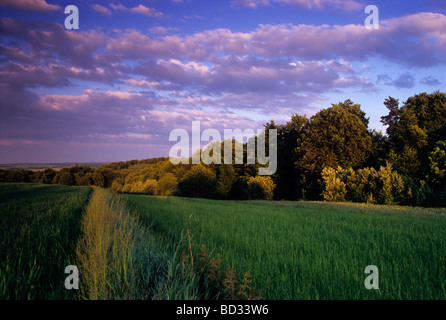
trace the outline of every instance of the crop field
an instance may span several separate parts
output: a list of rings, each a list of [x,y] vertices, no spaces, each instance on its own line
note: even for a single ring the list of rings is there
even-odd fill
[[[127,195],[143,224],[149,225],[157,233],[178,236],[188,230],[193,236],[192,241],[196,251],[203,244],[214,254],[221,254],[224,263],[228,264],[240,272],[251,271],[254,287],[263,290],[265,298],[272,299],[446,299],[446,225],[445,210],[363,205],[302,202],[274,202],[268,201],[244,202],[133,195]],[[379,273],[379,289],[366,290],[364,283],[367,276],[364,269],[369,265],[377,266]]]
[[[145,228],[141,226],[126,208],[126,202],[120,197],[100,188],[81,187],[20,183],[0,183],[0,300],[73,300],[84,299],[91,300],[136,299],[199,299],[198,289],[193,276],[183,268],[179,257],[175,256],[176,245],[171,241],[162,243]],[[64,284],[67,277],[65,267],[69,265],[73,265],[79,268],[79,290],[67,290]]]
[[[0,183],[0,299],[72,299],[77,292],[66,290],[62,285],[65,278],[64,267],[75,263],[75,249],[80,230],[80,223],[83,208],[88,201],[91,188],[85,187],[52,186],[48,185],[13,183]]]
[[[222,256],[222,266],[230,266],[242,275],[249,270],[252,277],[251,287],[262,291],[262,298],[275,300],[314,299],[446,299],[446,208],[436,209],[318,202],[224,201],[171,197],[135,195],[117,195],[99,188],[13,183],[0,183],[0,299],[205,299],[209,297],[200,287],[200,279],[189,272],[184,260],[193,257],[198,265],[200,249],[204,244],[211,257]],[[63,283],[65,278],[64,267],[71,264],[78,265],[80,272],[80,290],[65,290]],[[364,269],[370,265],[376,266],[379,272],[379,289],[365,289],[365,281],[368,276]],[[185,247],[195,253],[185,257],[181,251]]]

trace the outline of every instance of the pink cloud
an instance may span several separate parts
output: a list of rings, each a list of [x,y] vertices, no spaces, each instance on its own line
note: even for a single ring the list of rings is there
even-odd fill
[[[61,9],[61,7],[57,5],[49,4],[44,0],[3,0],[0,2],[0,6],[6,7],[19,10],[32,11],[53,11]]]
[[[145,6],[140,4],[140,5],[131,9],[129,9],[133,12],[145,15],[145,16],[152,17],[160,18],[164,16],[163,13],[158,11],[153,8],[145,7]]]
[[[231,4],[234,7],[242,7],[256,9],[254,8],[265,7],[271,5],[271,3],[278,3],[284,5],[290,5],[301,8],[308,9],[314,9],[321,10],[327,8],[331,8],[345,10],[349,11],[354,10],[359,10],[364,8],[366,6],[364,4],[355,0],[233,0]]]
[[[102,14],[107,16],[111,16],[111,10],[97,3],[90,6],[96,11]]]
[[[39,145],[46,144],[46,142],[37,140],[25,139],[0,139],[0,146],[5,146],[24,145]]]
[[[300,7],[308,9],[320,9],[318,10],[324,9],[328,7],[331,7],[335,9],[348,10],[360,10],[366,7],[364,4],[355,0],[272,0],[274,1],[283,4],[293,5],[297,7]]]
[[[147,7],[141,4],[137,6],[132,8],[128,8],[121,4],[116,5],[114,4],[110,4],[110,6],[113,10],[118,11],[136,13],[144,15],[150,17],[159,18],[161,18],[165,15],[161,12],[160,12],[153,8]]]
[[[253,55],[267,58],[280,57],[298,57],[304,59],[325,59],[330,60],[342,57],[349,60],[364,60],[371,56],[380,56],[393,61],[419,65],[431,65],[437,63],[444,63],[446,59],[436,53],[446,51],[446,15],[431,13],[420,13],[413,15],[381,21],[380,30],[369,30],[360,24],[354,25],[335,26],[323,25],[319,26],[307,25],[262,25],[250,32],[236,32],[226,29],[209,30],[182,37],[175,35],[162,36],[154,38],[137,31],[128,31],[111,40],[107,46],[109,50],[134,58],[153,58],[160,57],[180,60],[189,59],[212,62],[217,59],[223,54],[234,55]]]
[[[270,4],[269,0],[233,0],[230,4],[234,7],[238,7],[253,8],[251,9],[262,7],[269,6]]]

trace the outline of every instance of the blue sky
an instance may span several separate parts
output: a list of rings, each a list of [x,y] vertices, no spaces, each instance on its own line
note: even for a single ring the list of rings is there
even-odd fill
[[[310,116],[334,103],[348,99],[360,104],[370,119],[369,127],[385,131],[379,120],[387,111],[382,102],[389,96],[399,99],[401,104],[409,97],[422,92],[444,91],[446,80],[446,2],[438,0],[421,1],[303,0],[162,0],[100,1],[2,0],[0,6],[0,163],[121,161],[167,155],[172,143],[168,138],[171,131],[177,128],[191,129],[192,120],[200,120],[203,128],[257,129],[271,119],[283,124],[295,113]],[[73,4],[79,8],[79,30],[67,30],[64,26],[66,6]],[[375,5],[379,10],[379,30],[368,29],[363,25],[367,15],[364,10],[367,5]]]

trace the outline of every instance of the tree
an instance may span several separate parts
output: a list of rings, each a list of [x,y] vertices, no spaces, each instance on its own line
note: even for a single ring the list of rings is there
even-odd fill
[[[232,165],[230,164],[222,164],[216,166],[217,177],[218,183],[218,192],[223,198],[227,198],[230,194],[231,189],[237,178],[236,177],[235,171]]]
[[[158,189],[158,183],[156,180],[152,179],[149,179],[145,181],[142,186],[142,192],[146,194],[153,195],[155,195]]]
[[[372,140],[367,130],[369,120],[365,118],[365,114],[360,108],[360,104],[354,104],[351,100],[347,100],[341,103],[334,104],[329,108],[320,111],[310,119],[310,122],[305,126],[300,145],[297,150],[302,155],[297,164],[309,171],[320,173],[324,167],[351,167],[356,168],[361,166],[364,162],[369,152],[372,145]]]
[[[71,174],[69,170],[64,170],[67,168],[63,168],[56,174],[53,180],[54,185],[55,184],[70,185],[74,185],[74,178],[72,174]]]
[[[184,179],[180,181],[178,185],[178,189],[179,195],[188,197],[203,198],[211,198],[216,197],[217,193],[217,181],[215,173],[201,164],[193,165],[191,169],[185,176]]]
[[[38,183],[51,184],[56,174],[56,172],[55,170],[51,168],[48,168],[41,172],[41,174],[40,178],[38,182]]]
[[[329,167],[325,167],[322,171],[322,178],[324,185],[324,190],[322,194],[325,201],[338,202],[345,201],[347,192],[346,183],[344,183],[338,175],[343,169],[339,167],[335,169]]]
[[[385,99],[384,104],[389,111],[389,114],[386,116],[382,116],[381,118],[381,122],[388,127],[385,132],[389,135],[391,135],[393,131],[396,124],[398,123],[399,119],[399,100],[389,96],[389,98]]]
[[[161,195],[171,195],[175,190],[178,184],[177,179],[172,173],[165,173],[160,179],[157,184],[158,189],[158,193]]]
[[[446,94],[438,91],[431,94],[423,93],[408,98],[399,111],[399,116],[391,131],[389,133],[389,140],[394,154],[390,160],[397,171],[419,181],[426,179],[430,172],[429,161],[429,153],[435,146],[438,141],[443,140],[446,133]],[[414,169],[414,163],[419,164]]]
[[[105,187],[106,181],[104,177],[101,173],[101,172],[97,170],[96,169],[92,175],[92,179],[93,185],[97,186],[102,188]]]
[[[364,164],[364,167],[372,167],[376,169],[382,166],[385,166],[389,156],[390,149],[389,140],[387,136],[382,134],[382,132],[374,129],[369,130],[369,134],[372,140],[372,144],[371,149],[367,158]]]
[[[281,199],[294,200],[302,197],[302,186],[300,183],[300,170],[295,164],[298,159],[296,149],[304,127],[308,124],[309,120],[306,116],[302,116],[297,114],[293,114],[288,122],[283,125],[276,125],[273,120],[265,125],[265,130],[273,129],[277,129],[277,145],[278,151],[277,168],[276,172],[272,177],[277,185],[274,194],[275,199]]]
[[[429,172],[427,176],[428,181],[430,181],[435,187],[440,188],[446,186],[446,140],[441,140],[443,141],[438,141],[433,149],[429,154]]]

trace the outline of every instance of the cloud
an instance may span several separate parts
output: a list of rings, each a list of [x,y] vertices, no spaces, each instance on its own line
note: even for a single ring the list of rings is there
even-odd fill
[[[57,5],[49,4],[44,0],[3,0],[0,2],[0,6],[6,7],[18,10],[31,11],[55,11],[61,9],[61,7]]]
[[[347,11],[363,9],[365,7],[362,3],[355,0],[272,0],[282,4],[295,5],[293,6],[309,9],[317,9],[321,10],[330,7],[336,9],[347,10]]]
[[[114,4],[110,4],[110,6],[113,10],[118,11],[128,12],[141,14],[149,17],[160,18],[164,17],[164,13],[160,12],[153,8],[147,7],[141,4],[137,6],[132,8],[128,8],[121,4],[116,5]]]
[[[268,0],[234,0],[232,1],[231,2],[231,6],[237,8],[243,8],[241,7],[247,8],[251,8],[251,9],[268,6],[270,5],[270,1]]]
[[[273,3],[277,3],[283,5],[289,5],[294,6],[299,8],[310,9],[322,10],[328,8],[344,10],[350,11],[363,9],[365,7],[362,3],[355,0],[234,0],[230,3],[232,7],[241,8],[249,8],[254,9],[269,6]]]
[[[94,4],[90,6],[96,11],[102,14],[102,15],[111,16],[111,10],[99,4]]]
[[[70,33],[59,23],[22,21],[6,18],[0,19],[0,34],[6,39],[0,46],[0,94],[1,98],[0,137],[2,146],[10,148],[28,141],[35,143],[54,141],[81,145],[86,148],[101,145],[131,145],[141,151],[146,146],[165,151],[169,131],[178,127],[189,129],[192,120],[201,120],[204,127],[223,128],[227,127],[254,128],[271,119],[282,119],[294,113],[311,115],[331,102],[325,98],[332,93],[374,90],[375,85],[384,84],[401,88],[412,88],[415,84],[415,76],[410,73],[398,73],[395,77],[380,73],[375,84],[358,72],[356,61],[367,61],[370,57],[395,62],[400,67],[444,66],[446,59],[441,53],[446,51],[446,18],[443,14],[421,13],[381,21],[380,30],[369,30],[362,25],[295,25],[291,24],[261,25],[249,31],[238,32],[222,28],[186,34],[180,30],[163,27],[156,27],[142,31],[129,29],[119,30],[88,29]],[[419,81],[424,84],[439,86],[439,80],[433,77],[425,77]],[[118,10],[132,12],[121,4],[110,5],[112,12]],[[79,94],[81,86],[89,87]],[[47,92],[41,88],[54,88]]]
[[[434,76],[428,76],[424,78],[419,81],[423,84],[431,86],[437,86],[441,85],[441,83],[438,79],[433,77]]]
[[[247,55],[259,56],[269,58],[297,57],[301,59],[322,60],[344,59],[350,61],[363,61],[371,57],[379,57],[402,64],[426,67],[446,63],[446,56],[439,53],[446,51],[446,15],[430,13],[421,13],[398,18],[394,18],[382,21],[379,30],[370,30],[361,25],[353,25],[335,26],[323,25],[319,26],[283,24],[275,25],[261,25],[256,29],[250,32],[234,32],[228,29],[219,29],[209,30],[182,37],[176,35],[154,38],[135,30],[122,33],[108,44],[108,49],[135,58],[162,56],[166,58],[203,60],[226,54]]]
[[[30,63],[34,61],[33,57],[23,51],[23,48],[12,47],[8,47],[1,44],[0,45],[0,55],[4,55],[9,61],[17,61],[19,62]]]
[[[203,105],[211,103],[208,98],[179,94],[176,103],[150,92],[142,92],[115,90],[100,91],[88,89],[79,95],[49,94],[38,96],[25,90],[11,90],[0,85],[0,92],[5,99],[2,105],[2,112],[5,116],[0,119],[1,130],[0,141],[1,146],[12,147],[20,145],[49,144],[56,147],[60,144],[71,145],[81,148],[108,146],[122,150],[125,145],[140,149],[146,148],[145,154],[151,150],[167,153],[168,149],[167,141],[171,131],[176,128],[183,128],[190,131],[192,121],[197,120],[202,121],[202,128],[216,128],[221,131],[225,128],[237,127],[241,128],[252,127],[256,123],[243,116],[238,115],[231,111],[216,108],[206,109],[196,108],[197,105]],[[258,128],[262,128],[260,122]]]
[[[140,4],[140,5],[131,9],[129,9],[133,12],[142,14],[149,17],[155,17],[160,18],[164,16],[162,12],[158,12],[153,8],[144,7],[146,6]]]
[[[413,75],[408,72],[405,73],[400,75],[397,79],[393,80],[392,84],[396,87],[401,88],[413,88],[415,85],[415,80]]]
[[[342,88],[373,89],[373,85],[367,78],[356,76],[351,62],[366,60],[370,57],[380,57],[403,65],[428,66],[446,64],[446,57],[437,53],[446,51],[446,16],[439,14],[422,13],[383,21],[380,30],[370,30],[360,25],[331,26],[293,25],[262,25],[249,32],[234,32],[228,29],[214,29],[183,36],[172,33],[176,30],[163,28],[151,29],[149,33],[133,30],[115,31],[107,34],[93,29],[76,32],[68,32],[60,24],[47,22],[26,22],[5,18],[0,20],[0,33],[22,41],[16,44],[0,46],[0,53],[6,58],[0,68],[2,80],[23,87],[54,86],[66,86],[74,79],[109,83],[118,82],[138,87],[144,87],[128,80],[135,76],[146,81],[144,85],[148,89],[148,83],[155,84],[152,88],[157,90],[186,89],[204,94],[228,92],[263,92],[267,90],[277,92],[325,92]],[[394,80],[377,79],[399,87],[414,86],[412,77],[406,75]]]
[[[387,84],[387,85],[391,84],[392,80],[388,75],[384,74],[381,74],[377,76],[377,83],[380,84]]]
[[[389,76],[386,74],[382,74],[378,75],[377,80],[378,84],[383,84],[391,86],[394,86],[398,88],[413,88],[415,85],[415,79],[413,75],[408,72],[399,75],[399,77],[395,79],[393,79]]]

